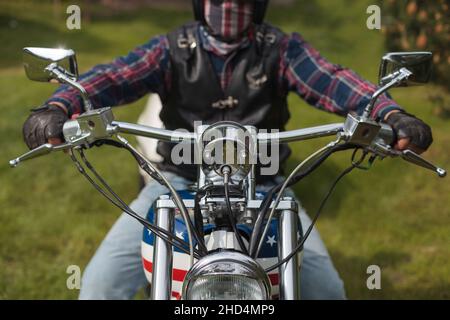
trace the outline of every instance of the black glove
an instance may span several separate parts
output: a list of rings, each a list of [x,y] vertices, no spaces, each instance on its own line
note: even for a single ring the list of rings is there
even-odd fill
[[[23,125],[23,134],[24,140],[28,147],[31,149],[35,148],[47,142],[49,138],[59,138],[63,139],[63,135],[62,131],[64,123],[68,120],[68,117],[64,111],[59,107],[46,105],[32,110],[32,112]]]
[[[433,141],[432,132],[430,127],[425,123],[421,120],[410,114],[403,112],[397,112],[390,115],[386,121],[393,129],[396,135],[396,141],[403,138],[409,138],[411,144],[415,146],[424,151],[426,151]]]

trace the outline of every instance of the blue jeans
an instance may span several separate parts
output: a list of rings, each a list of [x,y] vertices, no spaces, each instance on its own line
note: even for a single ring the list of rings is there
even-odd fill
[[[144,273],[141,261],[141,245],[143,226],[124,212],[110,230],[84,271],[81,284],[80,299],[132,299],[138,291],[148,284]],[[314,229],[304,245],[303,260],[300,277],[301,281],[301,299],[345,299],[345,292],[343,284],[317,231]],[[142,190],[137,198],[130,205],[133,210],[143,217],[145,217],[152,204],[159,196],[168,192],[166,188],[151,180]],[[183,178],[170,173],[164,173],[177,190],[185,189],[189,182]],[[300,217],[304,230],[308,228],[311,221],[304,211],[300,209]],[[271,185],[258,186],[257,190],[267,190]]]

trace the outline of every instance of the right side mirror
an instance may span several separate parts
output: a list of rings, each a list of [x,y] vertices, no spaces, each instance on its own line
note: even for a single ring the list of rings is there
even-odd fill
[[[379,84],[383,86],[390,82],[402,68],[407,68],[412,74],[404,81],[398,86],[408,86],[425,84],[429,82],[431,75],[433,54],[430,52],[392,52],[383,56],[380,67],[379,78]]]
[[[78,77],[78,68],[75,53],[73,50],[67,49],[41,48],[35,47],[27,47],[23,49],[23,63],[27,77],[31,80],[45,82],[49,82],[55,79],[54,75],[46,68],[55,63],[65,75],[75,81]]]

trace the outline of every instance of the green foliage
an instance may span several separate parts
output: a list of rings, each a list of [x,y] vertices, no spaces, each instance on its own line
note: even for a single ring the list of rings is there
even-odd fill
[[[435,74],[434,81],[442,85],[448,90],[450,90],[450,3],[446,0],[409,0],[395,1],[391,0],[382,2],[384,6],[383,10],[384,14],[389,16],[385,27],[386,41],[387,48],[390,50],[407,51],[412,50],[425,50],[432,51],[434,55]]]

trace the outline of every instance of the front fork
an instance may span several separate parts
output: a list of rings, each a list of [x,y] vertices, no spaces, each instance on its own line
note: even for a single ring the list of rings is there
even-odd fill
[[[153,300],[170,300],[171,296],[173,259],[173,251],[172,246],[155,235],[154,242],[152,277],[152,281],[150,297]],[[292,199],[285,198],[280,204],[278,231],[278,259],[281,260],[288,256],[295,248],[298,242],[298,229],[299,223],[298,208],[296,202]],[[281,300],[298,300],[300,296],[299,261],[299,256],[297,253],[286,263],[279,267],[279,287]],[[157,205],[155,208],[155,224],[156,226],[169,232],[173,231],[175,216],[175,211],[173,207],[166,207]],[[159,200],[168,200],[168,197],[162,196]]]
[[[282,210],[279,217],[278,232],[279,236],[278,251],[278,257],[280,261],[285,258],[291,253],[293,252],[298,242],[298,234],[299,218],[297,210]],[[300,299],[300,288],[299,265],[299,255],[295,254],[287,263],[282,264],[279,268],[279,275],[280,283],[279,281],[280,300],[296,300]]]
[[[172,280],[173,257],[172,246],[160,238],[155,235],[154,240],[153,262],[152,277],[151,292],[150,296],[151,300],[170,300],[171,296]],[[175,213],[174,209],[166,208],[155,208],[155,224],[156,226],[169,232],[172,232],[174,224]]]

